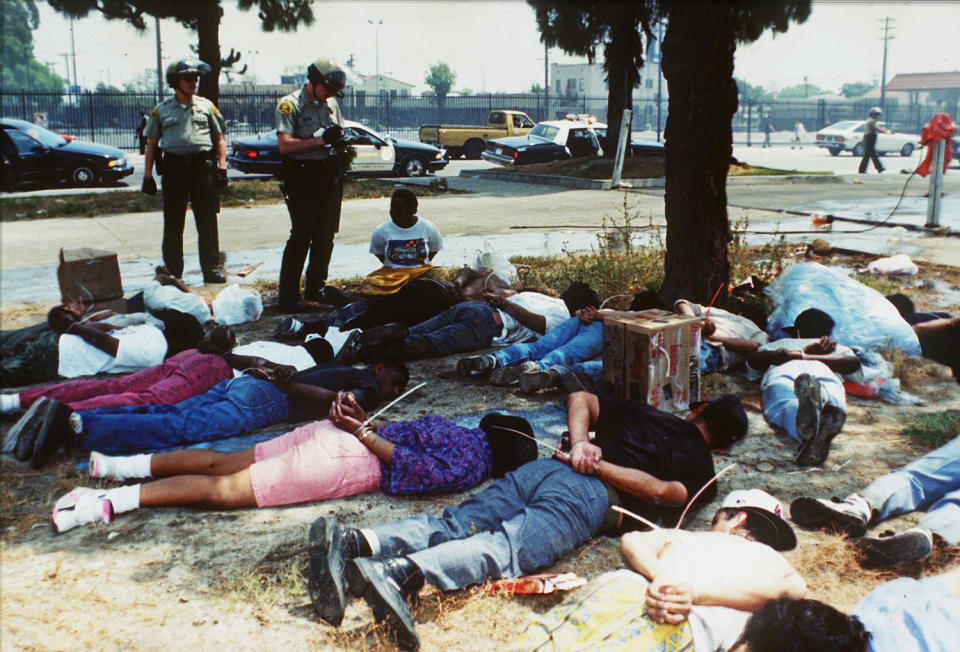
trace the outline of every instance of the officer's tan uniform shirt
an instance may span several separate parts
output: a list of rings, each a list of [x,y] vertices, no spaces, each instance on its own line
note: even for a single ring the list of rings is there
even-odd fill
[[[872,134],[878,134],[878,122],[874,117],[869,117],[865,122],[863,134],[865,135]]]
[[[277,116],[278,130],[300,139],[309,139],[318,131],[334,125],[343,126],[343,119],[338,102],[332,96],[324,103],[318,103],[311,100],[304,86],[298,90],[282,98],[277,106]],[[336,153],[330,148],[321,148],[312,151],[290,155],[290,158],[301,160],[325,160]]]
[[[218,135],[225,134],[225,124],[222,116],[214,104],[205,98],[194,95],[190,104],[185,107],[174,97],[166,99],[154,108],[144,131],[145,137],[159,140],[162,149],[173,154],[183,155],[212,150]]]

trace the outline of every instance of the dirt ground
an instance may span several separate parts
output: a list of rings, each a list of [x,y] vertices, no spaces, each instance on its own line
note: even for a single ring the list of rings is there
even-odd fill
[[[461,497],[389,497],[376,493],[322,503],[271,509],[224,512],[186,508],[143,510],[118,516],[111,525],[85,526],[55,537],[48,518],[56,498],[77,485],[111,487],[113,483],[93,481],[74,470],[74,461],[62,456],[40,473],[7,457],[0,461],[2,548],[0,627],[2,650],[117,649],[161,650],[188,646],[200,649],[380,649],[392,647],[390,639],[372,625],[372,614],[361,600],[351,604],[339,631],[316,620],[303,581],[306,537],[311,521],[330,514],[351,526],[366,526],[427,511],[436,513]],[[786,435],[774,433],[761,416],[759,387],[738,378],[713,374],[703,380],[705,397],[732,391],[742,396],[751,421],[747,438],[716,458],[717,469],[737,463],[720,481],[720,496],[734,489],[758,487],[771,492],[786,505],[799,495],[842,496],[927,451],[898,433],[917,414],[960,408],[960,388],[946,368],[928,361],[898,362],[904,389],[924,399],[923,406],[906,407],[849,397],[847,425],[837,438],[824,468],[800,472],[792,461],[796,447]],[[557,604],[565,595],[511,597],[489,594],[476,587],[445,594],[428,589],[415,613],[423,650],[461,648],[468,640],[474,650],[504,649],[532,617]],[[427,414],[480,416],[490,409],[523,410],[564,401],[561,393],[528,395],[455,377],[455,357],[411,363],[411,384],[428,380],[428,386],[386,415],[399,420]],[[838,537],[798,529],[799,549],[786,554],[808,581],[810,595],[847,609],[891,574],[868,573],[857,568]],[[624,565],[616,540],[602,537],[553,566],[557,572],[575,572],[588,579]],[[960,285],[956,270],[925,268],[911,281],[919,308],[958,311],[960,305],[944,305],[923,278],[939,278],[955,291]],[[246,341],[270,334],[281,316],[269,311],[260,322],[238,328]],[[898,573],[928,574],[957,561],[950,550],[927,563],[898,569]],[[37,321],[44,312],[38,307],[5,318],[5,327]],[[692,529],[705,529],[714,509],[711,505],[688,522]],[[919,520],[911,514],[884,525],[899,529]],[[4,432],[14,421],[6,416],[0,424]]]

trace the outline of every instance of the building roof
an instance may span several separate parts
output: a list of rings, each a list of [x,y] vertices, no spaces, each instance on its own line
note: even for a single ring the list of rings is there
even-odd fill
[[[886,85],[886,90],[921,91],[943,89],[960,89],[960,71],[953,72],[896,74]]]
[[[389,77],[385,75],[379,75],[381,82],[391,82],[400,85],[406,86],[412,89],[415,85]],[[378,76],[374,75],[360,75],[361,79],[365,82],[375,82]]]

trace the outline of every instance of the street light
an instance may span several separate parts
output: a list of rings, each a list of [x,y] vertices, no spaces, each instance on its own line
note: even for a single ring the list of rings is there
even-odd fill
[[[380,128],[380,82],[379,59],[379,42],[378,40],[379,26],[384,24],[382,20],[376,20],[368,19],[367,22],[373,26],[375,31],[375,60],[376,82],[375,86],[376,90],[377,121],[378,123],[377,128]]]

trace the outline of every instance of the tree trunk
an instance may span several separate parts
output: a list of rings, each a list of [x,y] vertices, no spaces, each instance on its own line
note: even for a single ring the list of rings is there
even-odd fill
[[[221,54],[219,38],[219,29],[222,12],[218,0],[204,0],[197,10],[198,57],[211,66],[211,72],[201,77],[198,90],[198,94],[217,105],[219,104],[219,79],[221,67]]]
[[[679,297],[706,304],[718,289],[728,287],[730,271],[727,250],[730,237],[727,211],[726,180],[732,153],[731,120],[738,106],[737,89],[733,78],[735,41],[729,8],[719,3],[673,3],[663,44],[662,70],[669,90],[668,115],[665,130],[666,165],[665,212],[667,220],[665,276],[659,297],[670,304]],[[725,290],[717,301],[723,301]]]

